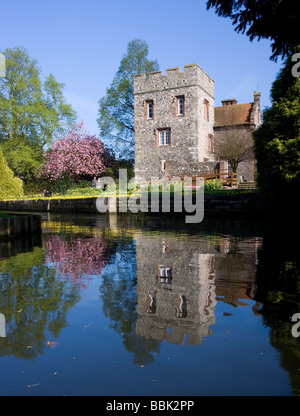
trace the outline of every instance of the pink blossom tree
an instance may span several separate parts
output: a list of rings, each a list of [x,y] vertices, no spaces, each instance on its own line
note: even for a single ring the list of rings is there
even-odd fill
[[[48,152],[44,154],[45,163],[42,175],[51,181],[55,181],[60,178],[85,179],[89,179],[95,176],[101,176],[106,169],[112,165],[113,159],[112,153],[108,150],[97,136],[93,136],[85,130],[83,121],[74,127],[68,134],[59,138]]]

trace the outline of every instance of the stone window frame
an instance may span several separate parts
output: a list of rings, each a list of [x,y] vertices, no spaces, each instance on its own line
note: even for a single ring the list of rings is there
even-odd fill
[[[157,129],[157,133],[156,142],[157,147],[160,147],[171,146],[172,143],[171,130],[170,128],[159,128],[161,129]],[[161,143],[161,135],[163,132],[163,143]],[[168,136],[167,134],[168,132]],[[167,142],[168,140],[168,144]]]
[[[204,105],[204,119],[208,121],[210,120],[209,113],[210,108],[210,104],[208,100],[206,99],[205,98],[203,103]]]
[[[176,102],[175,109],[175,113],[176,117],[184,117],[186,112],[185,100],[185,96],[184,95],[180,95],[175,97],[175,104]],[[182,113],[179,111],[181,99],[183,101],[182,106]]]
[[[152,100],[147,100],[144,102],[145,110],[145,120],[154,120],[154,101]],[[153,116],[149,117],[149,112],[150,106],[151,104],[152,110],[151,108],[152,114],[152,115]]]

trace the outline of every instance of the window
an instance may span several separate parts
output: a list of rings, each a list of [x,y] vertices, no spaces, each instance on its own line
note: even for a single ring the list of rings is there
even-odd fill
[[[147,100],[149,101],[145,101],[145,119],[148,120],[153,120],[154,118],[154,107],[153,100]]]
[[[214,136],[210,135],[208,137],[208,150],[209,152],[213,152],[214,151],[213,138],[213,137]]]
[[[148,119],[153,119],[153,104],[154,103],[150,102],[148,104]]]
[[[204,119],[208,121],[209,121],[209,102],[206,100],[204,100]]]
[[[170,129],[167,129],[163,130],[159,130],[158,133],[158,146],[166,146],[171,145],[171,134]]]
[[[184,116],[185,112],[185,100],[184,96],[178,96],[180,97],[176,97],[176,116]]]
[[[159,283],[163,283],[170,284],[172,283],[172,268],[159,265],[158,268],[158,279]]]

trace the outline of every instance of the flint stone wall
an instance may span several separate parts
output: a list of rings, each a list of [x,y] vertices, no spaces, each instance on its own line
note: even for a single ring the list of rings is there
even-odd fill
[[[162,72],[151,73],[147,79],[145,74],[134,76],[135,109],[135,164],[136,176],[148,180],[152,177],[175,176],[187,175],[198,172],[201,167],[200,162],[215,160],[213,154],[208,151],[208,136],[213,135],[214,117],[214,82],[197,64],[186,66],[183,73],[177,68],[167,70],[165,77]],[[171,145],[159,146],[158,139],[158,132],[162,129],[170,129],[171,135]],[[176,116],[176,97],[184,96],[185,104],[184,116]],[[153,101],[154,109],[153,119],[147,120],[145,112],[145,105],[146,101]],[[204,119],[204,100],[209,101],[209,120]],[[165,172],[162,168],[163,160],[165,164]],[[190,166],[198,164],[196,169]]]

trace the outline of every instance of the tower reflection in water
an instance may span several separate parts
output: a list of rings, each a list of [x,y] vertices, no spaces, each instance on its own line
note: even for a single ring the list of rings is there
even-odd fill
[[[136,334],[147,338],[179,344],[200,345],[205,337],[213,334],[213,327],[216,322],[215,312],[217,301],[229,303],[233,306],[249,306],[247,301],[255,299],[255,271],[257,250],[261,243],[260,238],[250,239],[239,239],[232,236],[216,236],[212,238],[187,235],[181,235],[180,239],[168,232],[150,233],[138,234],[136,241],[137,267],[137,292],[138,296]],[[255,303],[253,309],[254,314],[260,305]]]

